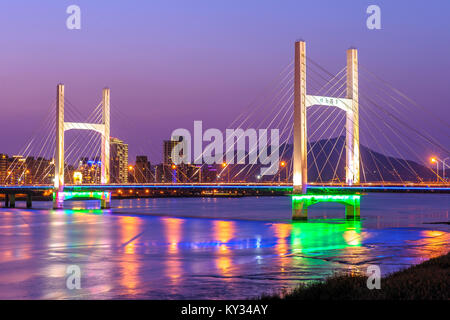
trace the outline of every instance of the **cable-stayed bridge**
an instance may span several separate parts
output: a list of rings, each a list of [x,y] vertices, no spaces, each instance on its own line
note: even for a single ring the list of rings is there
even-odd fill
[[[200,179],[204,165],[199,165],[190,173],[173,170],[173,180],[171,184],[158,183],[155,175],[141,184],[125,184],[110,180],[110,135],[111,113],[116,113],[115,121],[119,124],[130,123],[128,118],[110,103],[110,90],[105,87],[100,103],[86,119],[67,98],[62,84],[57,85],[57,98],[50,110],[43,126],[21,152],[21,156],[11,162],[0,188],[0,193],[10,194],[5,201],[11,204],[14,194],[54,190],[54,208],[61,208],[65,199],[70,198],[78,191],[84,198],[91,190],[95,197],[101,199],[103,208],[109,207],[111,192],[126,188],[130,189],[224,189],[273,190],[305,195],[311,190],[355,191],[386,190],[445,191],[450,186],[446,177],[447,165],[444,158],[450,154],[448,146],[435,138],[433,134],[410,122],[408,116],[412,113],[423,115],[423,126],[442,131],[444,137],[448,138],[450,125],[444,119],[434,116],[423,107],[379,77],[364,68],[358,61],[358,51],[353,48],[347,50],[346,66],[334,74],[306,55],[306,42],[299,41],[295,43],[294,60],[287,65],[268,89],[250,105],[230,124],[230,128],[278,129],[280,142],[276,174],[262,177],[258,174],[262,165],[245,162],[253,151],[259,155],[258,143],[251,144],[250,134],[241,138],[248,139],[248,150],[235,164],[228,162],[218,163],[216,183],[205,183]],[[87,184],[74,184],[73,176],[67,175],[82,157],[89,159],[99,159],[100,167],[94,173],[100,176]],[[26,163],[26,158],[36,155],[34,181],[28,184],[26,178],[30,170]],[[65,132],[74,130],[84,131],[88,134],[74,136],[70,144],[65,144]],[[438,153],[443,160],[433,158],[437,164],[441,163],[441,171],[429,164],[429,156]],[[142,152],[159,149],[151,146]],[[226,152],[230,151],[228,145],[224,142]],[[218,178],[227,176],[225,181]],[[53,161],[45,162],[46,157]]]

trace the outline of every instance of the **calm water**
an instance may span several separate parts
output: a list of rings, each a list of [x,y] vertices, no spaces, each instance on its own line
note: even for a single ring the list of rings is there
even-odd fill
[[[95,209],[97,202],[74,202],[66,204],[78,210],[52,211],[50,202],[34,202],[34,210],[20,209],[0,209],[0,299],[97,299],[120,298],[159,299],[226,299],[246,298],[290,288],[301,282],[324,278],[334,272],[350,270],[364,272],[369,264],[377,264],[385,274],[450,251],[450,225],[427,222],[449,222],[450,195],[390,194],[369,194],[361,199],[361,221],[350,222],[343,219],[344,209],[342,205],[322,204],[309,210],[311,220],[306,223],[294,223],[290,221],[290,197],[237,198],[233,199],[219,198],[149,199],[112,201],[113,209],[105,211]],[[74,264],[82,268],[81,290],[67,290],[66,285],[66,267]]]

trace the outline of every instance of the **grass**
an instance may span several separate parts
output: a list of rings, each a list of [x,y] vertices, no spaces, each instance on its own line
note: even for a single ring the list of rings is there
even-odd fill
[[[373,289],[371,290],[367,288],[367,276],[347,274],[334,275],[322,282],[315,282],[309,285],[301,285],[292,291],[273,296],[262,296],[261,299],[277,300],[281,299],[292,300],[449,300],[450,286],[450,252],[445,255],[428,260],[422,263],[391,274],[381,279],[381,289]]]

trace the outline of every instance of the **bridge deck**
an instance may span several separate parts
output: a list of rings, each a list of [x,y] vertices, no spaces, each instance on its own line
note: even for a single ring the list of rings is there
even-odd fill
[[[292,185],[286,184],[250,184],[222,183],[220,184],[121,184],[99,185],[66,185],[64,188],[65,191],[89,190],[94,191],[110,191],[114,192],[123,189],[142,189],[175,190],[179,189],[227,190],[271,190],[288,192],[292,192]],[[383,184],[385,185],[364,184],[354,186],[326,185],[308,185],[308,189],[318,192],[366,192],[437,192],[450,193],[450,185],[435,185],[431,184],[425,185],[419,185],[415,184],[407,185]],[[53,186],[49,185],[32,185],[10,186],[0,186],[0,194],[21,194],[36,193],[53,190]]]

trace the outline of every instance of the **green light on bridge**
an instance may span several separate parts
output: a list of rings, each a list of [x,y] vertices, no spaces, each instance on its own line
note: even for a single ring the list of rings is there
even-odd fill
[[[108,197],[109,192],[95,191],[76,191],[74,192],[59,192],[59,196],[63,198],[64,200],[73,199],[88,199],[86,198],[93,199],[98,199],[100,200],[105,198]],[[53,194],[53,199],[55,199],[56,195],[55,191]]]
[[[361,195],[357,194],[347,195],[327,195],[329,194],[324,195],[320,194],[316,195],[311,194],[307,194],[305,195],[292,195],[292,201],[297,201],[308,200],[313,201],[317,200],[317,202],[331,202],[352,201],[359,201],[361,196]]]
[[[338,194],[334,195],[328,194],[319,194],[315,195],[311,194],[304,195],[292,195],[292,211],[294,220],[307,220],[307,215],[308,207],[317,203],[326,202],[331,202],[340,203],[345,205],[345,211],[347,219],[359,219],[360,215],[360,194],[353,194],[349,195],[343,194]]]

